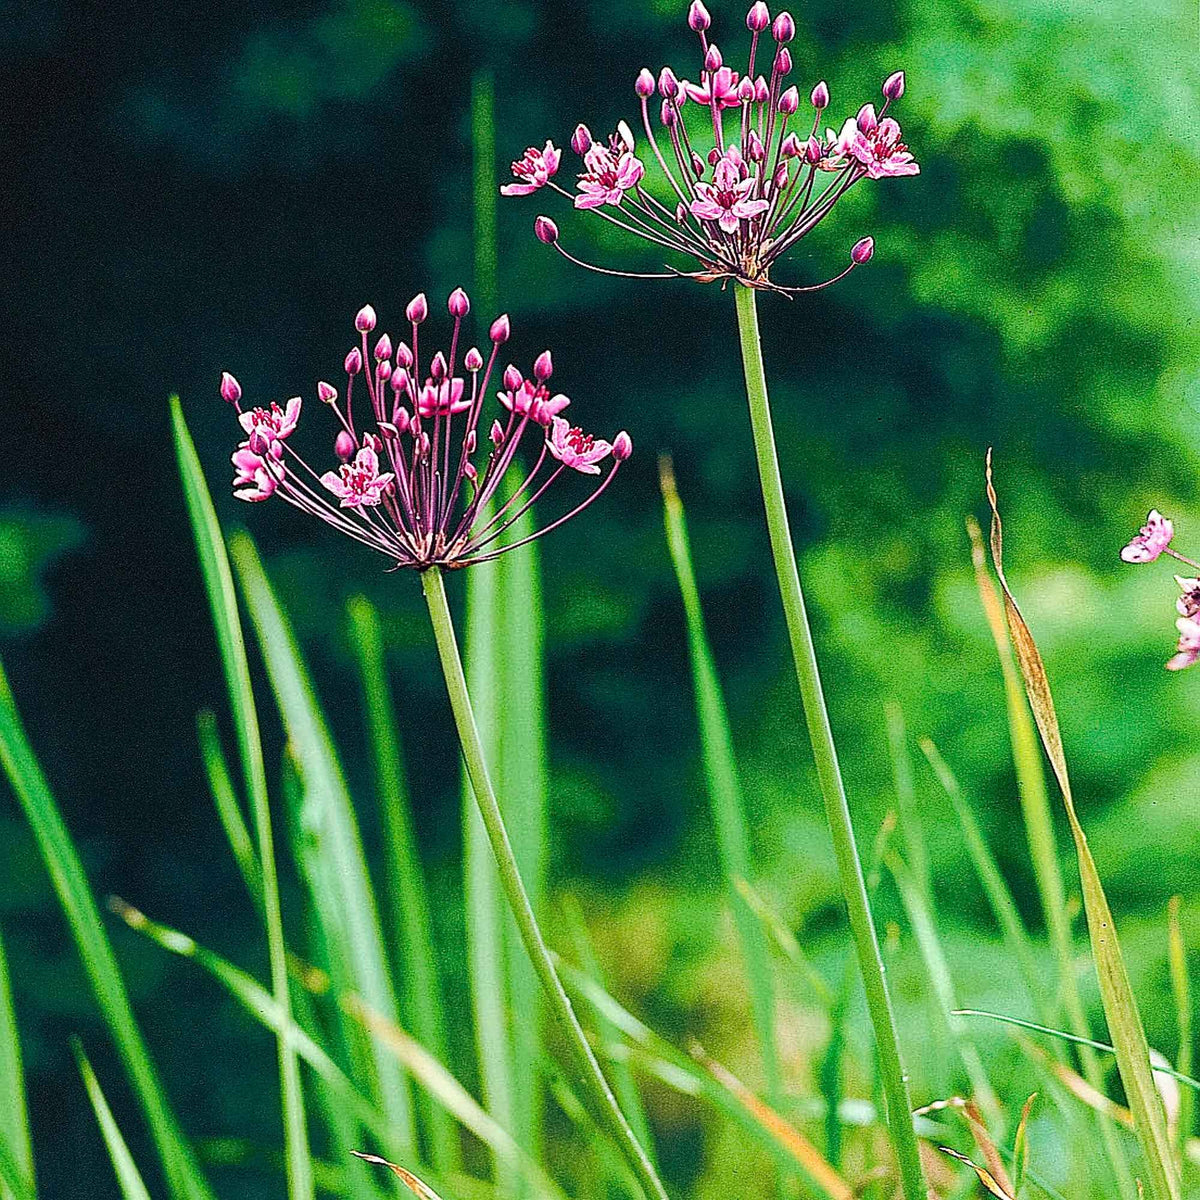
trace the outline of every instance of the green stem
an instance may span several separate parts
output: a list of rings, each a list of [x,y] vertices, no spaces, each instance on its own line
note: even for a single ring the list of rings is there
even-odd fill
[[[759,333],[754,290],[738,284],[735,289],[740,341],[755,449],[762,488],[768,530],[804,712],[870,1014],[874,1028],[888,1113],[888,1122],[906,1200],[926,1200],[927,1192],[913,1124],[907,1078],[901,1061],[894,1015],[826,706],[791,537],[772,424]]]
[[[620,1149],[649,1200],[667,1200],[667,1195],[655,1170],[620,1109],[592,1051],[556,971],[538,925],[519,870],[492,784],[469,696],[440,569],[432,566],[421,577],[443,672],[471,785],[496,859],[500,880],[530,959],[549,1000],[551,1010],[560,1025],[580,1083],[592,1097],[596,1115]]]

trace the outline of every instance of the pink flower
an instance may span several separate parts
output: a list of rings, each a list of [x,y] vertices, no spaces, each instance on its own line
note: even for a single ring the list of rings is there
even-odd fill
[[[527,416],[543,426],[548,426],[555,417],[570,404],[570,399],[561,393],[551,396],[548,389],[543,383],[522,379],[517,386],[498,393],[498,399],[505,408],[519,416]]]
[[[1146,523],[1140,530],[1120,552],[1122,560],[1129,563],[1146,563],[1155,561],[1167,548],[1173,537],[1174,531],[1172,522],[1163,516],[1156,510],[1150,510]]]
[[[1200,657],[1200,623],[1190,617],[1180,617],[1175,623],[1180,634],[1176,653],[1165,663],[1166,669],[1176,671],[1192,666]]]
[[[294,397],[286,402],[286,410],[281,410],[277,403],[272,402],[268,410],[260,407],[238,414],[238,421],[247,434],[252,437],[256,435],[270,444],[277,439],[286,439],[296,427],[301,409],[301,397]]]
[[[340,499],[340,508],[351,508],[363,506],[375,506],[381,503],[383,496],[394,477],[392,472],[380,473],[378,456],[373,446],[367,445],[358,451],[353,463],[343,464],[337,472],[329,471],[321,476],[321,483]]]
[[[680,80],[680,85],[690,100],[709,107],[715,101],[719,109],[735,107],[741,103],[737,94],[740,75],[727,66],[721,66],[718,70],[705,76],[703,84],[697,85],[685,80]]]
[[[466,411],[471,407],[471,400],[465,397],[465,384],[463,378],[457,377],[451,380],[443,380],[439,383],[432,380],[428,381],[421,390],[416,403],[417,410],[420,416],[429,417],[435,414],[451,414]]]
[[[886,117],[873,126],[868,122],[869,133],[863,130],[860,122],[854,122],[858,127],[857,135],[852,138],[847,148],[849,152],[866,170],[867,176],[872,179],[919,174],[920,169],[901,137],[900,125],[892,118]]]
[[[233,453],[231,460],[236,472],[233,482],[236,497],[246,501],[255,502],[267,499],[275,492],[282,469],[279,464],[275,464],[269,469],[265,459],[249,449],[248,444],[244,443]]]
[[[607,441],[599,440],[584,432],[578,427],[573,427],[563,418],[557,416],[553,418],[551,434],[546,443],[551,455],[566,466],[586,474],[599,474],[601,469],[596,465],[612,452],[612,445]]]
[[[747,198],[756,186],[757,178],[752,175],[742,179],[738,160],[734,160],[732,151],[721,158],[714,170],[713,184],[697,183],[696,190],[699,196],[690,203],[690,213],[702,220],[716,220],[723,231],[734,234],[738,229],[740,220],[753,218],[771,206],[767,200]]]
[[[1177,610],[1181,616],[1193,618],[1200,614],[1200,578],[1187,578],[1176,575],[1175,579],[1182,592],[1176,603]]]
[[[609,147],[594,143],[584,157],[586,171],[579,176],[579,191],[574,200],[575,207],[581,209],[595,208],[604,204],[619,205],[625,193],[636,186],[644,175],[644,164],[614,136]]]
[[[501,194],[508,196],[521,196],[531,194],[544,186],[557,171],[562,153],[548,139],[544,147],[541,151],[533,147],[528,147],[521,159],[511,164],[512,173],[518,181],[501,187]]]

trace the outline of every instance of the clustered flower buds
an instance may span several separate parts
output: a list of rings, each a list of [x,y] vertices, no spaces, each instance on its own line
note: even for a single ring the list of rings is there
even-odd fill
[[[1175,575],[1175,580],[1181,593],[1176,602],[1177,618],[1175,623],[1179,635],[1176,652],[1164,665],[1170,670],[1181,670],[1191,666],[1200,658],[1200,577]],[[1174,535],[1173,523],[1156,510],[1150,510],[1145,524],[1121,551],[1121,559],[1127,563],[1140,564],[1154,562],[1164,554],[1185,564],[1200,574],[1200,564],[1174,550],[1170,544]]]
[[[477,432],[501,348],[512,332],[507,314],[494,320],[489,329],[490,352],[466,349],[458,375],[462,322],[471,309],[467,293],[457,287],[446,302],[453,324],[449,347],[425,359],[419,329],[430,311],[424,293],[415,297],[405,309],[411,337],[395,344],[386,332],[369,345],[378,320],[371,305],[361,308],[354,321],[361,342],[346,354],[344,399],[328,381],[317,383],[317,398],[331,409],[339,425],[332,448],[339,466],[318,475],[290,445],[303,405],[300,396],[265,408],[242,409],[242,387],[228,371],[222,374],[219,394],[234,407],[246,438],[232,455],[235,496],[258,502],[276,495],[393,560],[398,568],[458,567],[487,560],[544,535],[587,507],[605,490],[633,449],[629,435],[622,431],[610,442],[583,431],[561,415],[571,401],[546,387],[554,368],[549,350],[538,356],[528,377],[514,365],[504,367],[497,396],[502,412],[491,424],[485,452]],[[597,486],[563,515],[519,541],[504,541],[505,532],[539,500],[564,471],[597,477],[607,468]],[[532,427],[542,443],[533,469],[493,507],[497,491],[514,462],[522,436]],[[370,416],[355,420],[355,387]]]
[[[882,83],[883,108],[866,103],[836,131],[819,132],[831,95],[824,80],[811,88],[812,124],[808,131],[789,128],[800,107],[800,88],[786,83],[793,66],[789,45],[796,33],[795,21],[787,11],[772,18],[765,0],[755,0],[745,19],[751,41],[745,73],[733,69],[708,34],[712,19],[701,0],[691,0],[687,24],[699,37],[703,62],[696,83],[678,76],[670,67],[639,70],[634,85],[649,149],[673,195],[654,196],[644,183],[646,169],[629,126],[622,121],[608,139],[596,139],[584,124],[577,125],[569,143],[584,165],[572,192],[554,180],[562,153],[548,140],[542,150],[531,147],[512,167],[514,182],[500,188],[504,195],[526,195],[547,187],[632,234],[699,262],[699,270],[638,277],[686,276],[703,281],[732,278],[751,286],[783,291],[815,290],[780,287],[769,279],[770,267],[823,219],[858,180],[918,174],[919,168],[902,139],[900,126],[886,111],[905,91],[904,71],[895,71]],[[601,271],[564,250],[553,222],[541,215],[535,225],[537,237],[575,263]],[[874,241],[863,237],[853,247],[850,266],[818,287],[825,287],[871,257]],[[651,122],[651,101],[657,92],[660,102],[657,113],[665,149]],[[770,54],[769,71],[755,68]]]

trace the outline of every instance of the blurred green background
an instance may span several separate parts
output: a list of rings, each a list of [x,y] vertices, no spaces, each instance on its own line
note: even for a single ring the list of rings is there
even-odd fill
[[[579,119],[599,131],[637,113],[631,83],[641,65],[695,74],[695,44],[675,0],[438,4],[394,0],[110,6],[5,0],[0,10],[6,89],[4,418],[0,486],[0,646],[28,726],[100,893],[117,893],[265,977],[263,941],[210,808],[192,732],[196,709],[225,700],[169,440],[166,393],[179,390],[224,520],[250,526],[293,615],[358,795],[373,795],[342,606],[361,590],[384,611],[421,844],[431,876],[448,988],[463,988],[457,755],[417,584],[282,505],[238,506],[225,485],[236,426],[215,392],[220,369],[234,371],[254,401],[303,393],[339,371],[355,309],[369,300],[393,331],[411,294],[471,284],[469,83],[476,70],[495,71],[500,164],[548,136],[563,146]],[[893,797],[883,706],[898,700],[912,734],[932,736],[959,775],[1030,923],[1040,924],[1011,772],[1000,676],[971,575],[963,515],[981,514],[983,450],[995,446],[1011,574],[1053,678],[1083,816],[1131,957],[1152,1044],[1175,1053],[1163,916],[1168,896],[1181,892],[1188,945],[1200,947],[1199,674],[1167,675],[1175,588],[1165,567],[1124,567],[1116,552],[1153,504],[1176,520],[1180,548],[1200,551],[1197,223],[1200,170],[1195,11],[1158,0],[894,0],[858,8],[817,0],[797,12],[796,81],[830,80],[834,116],[852,113],[898,65],[909,71],[900,117],[923,174],[856,190],[778,274],[781,282],[815,282],[839,269],[853,240],[874,233],[876,259],[836,288],[792,302],[767,295],[759,307],[793,522],[860,839],[868,846]],[[762,527],[730,298],[715,288],[586,277],[532,238],[536,213],[558,217],[567,246],[607,265],[654,270],[656,258],[542,197],[500,204],[500,291],[519,363],[552,346],[558,382],[591,426],[631,430],[636,456],[590,515],[544,543],[554,886],[580,896],[617,994],[670,1037],[694,1034],[735,1066],[754,1052],[703,789],[680,603],[663,536],[655,453],[673,452],[753,819],[758,885],[832,980],[845,952],[841,909]],[[11,958],[45,1195],[115,1195],[66,1039],[82,1031],[102,1073],[117,1070],[31,837],[7,796],[0,806],[0,918]],[[209,984],[122,929],[112,929],[137,1007],[186,1126],[196,1137],[278,1141],[275,1062],[269,1040]],[[916,780],[949,947],[964,1001],[1015,1011],[1023,1003],[936,782],[920,762]],[[723,1195],[743,1152],[676,1098],[652,1096],[668,1176],[696,1196]],[[899,922],[893,972],[918,1103],[935,1098],[923,986],[897,899],[884,883],[880,919]],[[792,1077],[802,1082],[827,1029],[796,1003],[781,1030]],[[740,4],[713,7],[723,47],[745,38]],[[251,1172],[237,1196],[279,1195]],[[368,848],[379,850],[371,805],[362,804]]]

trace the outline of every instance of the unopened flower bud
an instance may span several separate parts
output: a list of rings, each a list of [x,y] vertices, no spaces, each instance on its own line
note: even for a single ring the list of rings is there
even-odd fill
[[[424,321],[428,314],[428,302],[423,291],[413,298],[406,307],[406,317],[412,324],[418,324]]]
[[[382,421],[378,421],[377,426],[385,441],[394,441],[399,437],[400,431],[394,423]]]
[[[399,432],[402,434],[408,430],[412,422],[412,418],[407,408],[399,405],[393,412],[393,422]]]
[[[765,77],[760,74],[755,81],[755,101],[760,104],[766,103],[770,96],[770,90],[769,85]]]
[[[679,85],[678,80],[670,66],[665,66],[661,69],[658,79],[658,92],[665,99],[672,99],[679,93]]]
[[[551,377],[553,370],[551,351],[545,350],[536,358],[534,366],[534,374],[538,381],[543,383]]]
[[[237,379],[230,372],[222,372],[220,386],[220,395],[227,403],[236,404],[240,401],[242,394],[242,388]]]
[[[514,392],[519,389],[523,381],[523,377],[520,371],[514,365],[510,364],[505,368],[503,376],[503,385],[507,391]]]
[[[332,404],[337,400],[338,394],[337,389],[327,382],[323,381],[319,381],[317,385],[317,395],[319,400],[324,403]]]
[[[739,82],[737,90],[737,99],[744,104],[753,102],[755,95],[755,89],[753,81],[746,75]]]
[[[786,46],[780,48],[776,56],[774,64],[774,71],[781,76],[785,76],[791,72],[792,68],[792,59],[790,51]]]
[[[385,333],[378,340],[374,348],[374,356],[377,362],[381,362],[390,358],[392,354],[393,347],[389,336]]]
[[[357,313],[355,319],[355,327],[360,332],[371,332],[375,327],[377,320],[376,313],[371,305],[366,304]]]
[[[434,356],[430,364],[430,375],[433,380],[438,381],[442,380],[447,375],[447,364],[444,354],[439,350]]]
[[[747,155],[752,162],[762,162],[765,157],[765,150],[762,142],[757,133],[754,129],[749,129],[746,141]]]
[[[456,287],[450,295],[447,303],[449,314],[458,320],[464,317],[470,312],[470,302],[466,292],[460,287]]]
[[[475,429],[471,429],[468,433],[464,443],[465,452],[469,455],[474,453],[477,443],[477,435]]]
[[[392,373],[392,365],[390,361],[386,359],[378,364],[377,369],[377,377],[380,382],[386,382],[390,377]]]
[[[824,155],[823,147],[819,139],[815,136],[810,136],[805,146],[805,157],[807,162],[812,165],[816,164],[821,160]]]
[[[618,121],[617,134],[619,139],[629,153],[633,153],[636,144],[633,133],[629,125],[624,120]]]
[[[688,25],[695,32],[701,32],[707,29],[711,23],[711,17],[702,0],[692,0],[688,15]]]
[[[348,431],[343,430],[338,433],[335,442],[335,455],[341,462],[346,463],[355,455],[355,440]]]
[[[555,221],[543,215],[536,218],[534,228],[538,240],[547,245],[556,244],[560,235]]]
[[[407,392],[411,385],[411,379],[408,368],[401,367],[397,369],[392,381],[394,389]]]
[[[468,460],[463,465],[463,475],[473,484],[476,482],[478,474],[477,468]]]
[[[255,454],[262,456],[266,454],[270,447],[270,443],[266,437],[256,429],[250,433],[248,440],[249,449]]]
[[[644,99],[653,95],[655,91],[655,82],[654,77],[650,71],[646,68],[642,68],[637,77],[635,84],[635,93],[640,97]]]
[[[802,154],[802,145],[797,135],[793,132],[788,134],[783,140],[781,144],[780,151],[782,158],[787,159],[798,157]]]
[[[660,111],[660,119],[665,128],[671,128],[675,123],[677,115],[677,111],[671,100],[663,99]]]
[[[632,441],[630,435],[625,431],[621,431],[615,437],[612,444],[612,457],[618,462],[622,462],[628,459],[632,453]]]
[[[580,122],[576,127],[571,137],[570,144],[574,152],[581,156],[585,155],[591,147],[593,139],[588,128]]]
[[[776,42],[783,44],[790,42],[795,37],[795,23],[789,12],[783,11],[776,17],[772,27],[772,35]]]
[[[710,73],[715,73],[723,66],[723,57],[717,45],[714,43],[709,46],[704,59],[704,69]]]
[[[415,452],[419,457],[423,458],[428,455],[430,447],[430,439],[428,434],[422,431],[418,437]]]
[[[776,169],[773,178],[773,183],[776,190],[781,190],[787,185],[789,173],[787,162],[781,162]]]
[[[494,445],[498,447],[504,439],[504,432],[503,428],[498,420],[494,420],[491,427],[489,436]]]
[[[746,22],[748,29],[754,33],[761,33],[770,23],[770,14],[766,3],[762,0],[756,0],[747,13]]]
[[[882,92],[886,99],[893,101],[900,99],[905,89],[905,72],[901,70],[890,74],[882,85]]]
[[[715,146],[708,151],[707,160],[709,166],[715,167],[722,157],[721,151]]]
[[[797,111],[799,103],[799,97],[798,90],[795,86],[791,86],[782,94],[779,100],[779,111],[786,116],[790,116]]]
[[[358,374],[362,369],[363,365],[361,351],[355,346],[346,356],[344,363],[344,368],[346,373],[351,376]]]
[[[852,262],[857,265],[863,265],[870,260],[874,252],[874,238],[869,236],[861,239],[853,246],[851,253]]]
[[[411,349],[405,342],[401,342],[398,346],[396,352],[396,362],[398,367],[406,368],[411,368],[413,361],[413,357]]]
[[[676,205],[675,218],[678,224],[684,224],[687,219],[689,210],[686,204],[682,200]]]
[[[815,85],[811,93],[810,98],[811,104],[818,110],[823,110],[828,107],[830,100],[830,95],[828,85],[823,79]]]
[[[480,350],[476,347],[471,347],[467,352],[464,358],[464,366],[467,371],[471,372],[475,372],[481,369],[484,361]]]
[[[489,332],[489,338],[496,345],[502,344],[509,339],[511,332],[511,324],[507,314],[502,314],[492,322]]]
[[[860,109],[856,119],[859,130],[868,136],[874,133],[878,127],[878,120],[874,104],[866,103]]]
[[[705,166],[704,162],[697,153],[693,152],[691,156],[691,165],[694,173],[697,179],[702,178],[705,172]],[[719,152],[716,161],[719,161]]]

